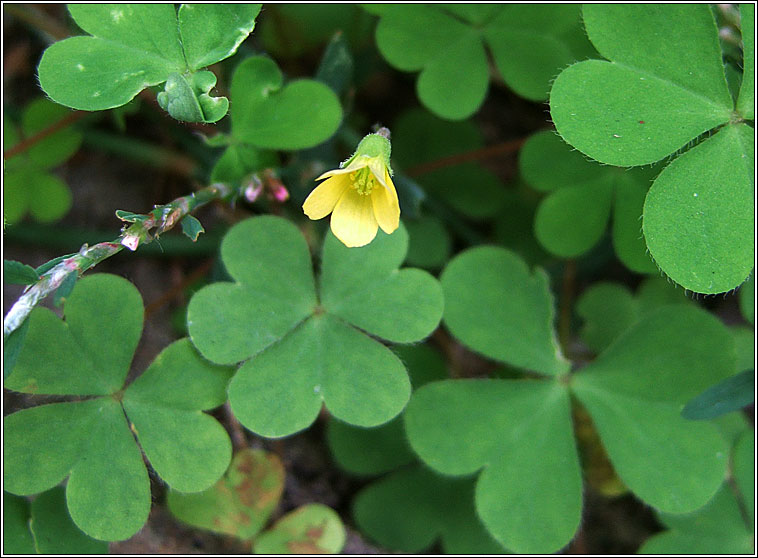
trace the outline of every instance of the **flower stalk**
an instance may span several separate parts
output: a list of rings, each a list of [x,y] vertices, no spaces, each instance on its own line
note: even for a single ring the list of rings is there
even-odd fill
[[[157,206],[147,215],[136,215],[132,214],[128,217],[118,216],[123,220],[130,221],[131,225],[124,227],[119,237],[112,241],[99,243],[90,247],[85,244],[78,252],[62,260],[44,273],[36,283],[28,287],[4,318],[3,331],[4,339],[21,326],[39,302],[59,288],[69,273],[75,273],[79,276],[104,260],[116,254],[125,247],[134,252],[140,245],[149,243],[164,232],[172,228],[195,209],[212,201],[221,201],[230,202],[245,195],[246,184],[237,188],[221,183],[216,183],[191,194],[179,198],[165,205]]]

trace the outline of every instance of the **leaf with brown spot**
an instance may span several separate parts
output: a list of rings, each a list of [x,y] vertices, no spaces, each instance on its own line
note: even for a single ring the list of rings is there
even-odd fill
[[[237,453],[225,475],[215,486],[204,492],[188,494],[171,490],[168,495],[168,507],[177,518],[190,525],[218,533],[231,535],[244,540],[252,539],[265,524],[280,500],[284,485],[284,468],[277,456],[261,450],[246,449]]]
[[[345,543],[346,536],[344,527],[337,513],[327,506],[320,504],[308,504],[297,509],[281,518],[271,529],[261,534],[254,542],[253,552],[257,554],[335,554],[341,551]]]

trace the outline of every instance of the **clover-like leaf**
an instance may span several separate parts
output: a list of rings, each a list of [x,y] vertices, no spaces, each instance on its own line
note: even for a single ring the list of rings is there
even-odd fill
[[[570,540],[581,519],[581,472],[571,426],[569,390],[558,383],[539,380],[445,380],[428,384],[415,392],[405,413],[406,430],[412,447],[425,462],[441,473],[449,475],[467,475],[483,469],[477,481],[475,502],[478,514],[489,532],[506,547],[515,552],[533,553],[556,551]]]
[[[457,256],[443,273],[442,282],[448,302],[444,319],[453,334],[468,346],[489,356],[558,378],[526,380],[449,380],[431,383],[415,391],[404,417],[409,441],[422,460],[445,475],[467,475],[483,469],[477,482],[476,509],[488,530],[506,547],[517,552],[554,552],[567,543],[578,525],[581,505],[581,477],[571,423],[570,395],[575,395],[589,413],[616,472],[633,493],[658,509],[679,513],[691,512],[712,498],[725,476],[727,453],[723,437],[713,424],[688,421],[678,415],[685,402],[710,384],[734,373],[735,355],[732,333],[708,313],[688,305],[666,305],[648,313],[617,339],[589,367],[567,378],[568,363],[557,361],[552,328],[552,302],[544,280],[535,281],[521,261],[505,250],[480,246]],[[509,352],[533,331],[541,331],[529,357],[517,362]],[[646,289],[648,305],[661,298],[657,289]],[[553,364],[540,368],[532,365],[536,355]],[[524,300],[535,306],[526,312]]]
[[[606,349],[596,360],[573,379],[573,391],[591,415],[618,475],[631,490],[646,502],[661,510],[673,513],[688,513],[700,507],[712,497],[723,480],[728,454],[723,440],[714,426],[708,423],[689,421],[680,416],[682,405],[713,383],[733,373],[735,366],[735,353],[731,333],[715,318],[693,306],[663,306],[634,325]]]
[[[85,533],[100,540],[123,540],[134,534],[145,522],[150,506],[149,478],[135,436],[156,471],[174,488],[195,492],[209,487],[223,474],[231,455],[231,445],[225,430],[213,419],[200,412],[222,404],[230,371],[202,360],[185,338],[167,347],[135,382],[122,389],[141,330],[143,312],[140,294],[130,283],[113,275],[97,274],[80,280],[64,306],[65,322],[46,309],[37,307],[30,315],[27,336],[13,372],[5,381],[8,388],[30,393],[100,396],[85,400],[42,405],[13,413],[5,419],[5,489],[17,495],[35,494],[52,487],[68,476],[66,498],[72,519]]]
[[[28,393],[70,395],[106,395],[114,393],[122,387],[142,329],[143,316],[142,301],[138,292],[131,284],[114,276],[99,274],[82,280],[68,299],[65,309],[66,321],[61,321],[52,311],[39,307],[29,317],[30,325],[26,338],[25,347],[20,354],[14,371],[4,383],[7,388]],[[62,369],[78,373],[61,374]]]
[[[69,159],[79,148],[83,139],[81,131],[71,126],[64,127],[42,138],[27,150],[24,154],[36,168],[51,168]],[[21,129],[23,137],[28,138],[58,123],[72,115],[71,111],[44,98],[38,98],[28,104],[24,109],[21,120]],[[6,143],[3,149],[7,149],[13,145]]]
[[[22,153],[8,159],[4,167],[3,210],[5,220],[11,223],[18,222],[28,211],[38,222],[49,222],[57,220],[67,213],[72,204],[72,195],[67,185],[59,178],[46,171],[63,162],[77,151],[82,141],[82,133],[69,126],[61,129],[41,139]],[[31,137],[45,129],[67,118],[70,114],[69,110],[46,99],[41,98],[33,101],[25,107],[21,120],[21,135],[17,134],[14,126],[6,119],[4,123],[5,138],[4,149],[8,149],[17,144],[19,140]]]
[[[577,302],[576,312],[585,322],[580,332],[580,337],[594,352],[600,352],[606,348],[621,334],[645,315],[665,304],[688,304],[692,301],[684,295],[684,291],[672,285],[662,278],[649,277],[640,285],[635,297],[623,284],[608,282],[597,282],[583,293]]]
[[[652,169],[623,169],[600,165],[588,160],[549,130],[532,135],[521,149],[519,163],[522,176],[533,188],[550,193],[540,205],[535,217],[534,227],[537,238],[546,249],[561,257],[575,257],[585,253],[598,243],[605,232],[609,218],[613,212],[613,241],[617,255],[628,268],[641,273],[655,272],[656,268],[649,256],[643,239],[640,219],[646,192],[654,176]]]
[[[406,553],[417,553],[429,548],[437,538],[441,538],[444,551],[449,554],[506,554],[505,549],[492,538],[478,519],[474,506],[474,483],[469,479],[457,479],[438,475],[419,464],[399,470],[367,486],[358,493],[353,505],[353,512],[357,525],[364,533],[384,547]]]
[[[40,83],[47,94],[58,103],[83,110],[103,110],[124,105],[145,87],[171,81],[161,103],[173,116],[182,120],[214,122],[225,114],[228,101],[211,98],[207,94],[213,83],[196,72],[202,68],[231,56],[242,41],[252,32],[261,4],[215,5],[182,5],[177,12],[172,4],[123,4],[111,5],[71,4],[69,10],[76,23],[91,36],[72,37],[55,43],[45,51],[39,65]]]
[[[539,267],[532,273],[518,256],[503,248],[486,246],[470,249],[451,260],[441,276],[446,302],[444,322],[454,336],[471,349],[493,359],[547,375],[559,375],[568,371],[570,365],[562,355],[553,328],[554,309],[547,276]]]
[[[167,496],[167,504],[173,515],[190,525],[218,533],[231,535],[243,540],[251,539],[262,529],[278,504],[284,487],[285,470],[277,455],[262,450],[244,449],[235,455],[225,475],[218,483],[208,490],[198,493],[187,494],[172,489]]]
[[[341,120],[342,113],[339,101],[333,91],[322,83],[306,79],[296,80],[284,85],[282,73],[274,61],[264,56],[256,56],[245,59],[235,70],[231,85],[231,97],[235,107],[232,119],[232,135],[241,141],[259,148],[296,150],[314,146],[330,137],[336,130]]]
[[[753,157],[752,133],[735,109],[725,76],[717,30],[710,8],[704,5],[590,5],[582,9],[589,38],[607,61],[589,60],[568,67],[554,82],[550,95],[551,114],[559,134],[570,144],[599,162],[616,165],[635,166],[656,162],[681,149],[706,132],[717,132],[670,163],[651,186],[643,209],[643,228],[648,248],[657,265],[675,281],[690,290],[710,294],[731,290],[746,279],[753,265],[752,221],[754,212]],[[652,47],[661,28],[676,29],[669,39],[675,47],[664,52]],[[747,40],[745,60],[754,60],[752,41]],[[746,72],[748,81],[753,81],[751,71]]]
[[[194,295],[188,307],[188,327],[193,343],[206,358],[222,364],[233,364],[255,355],[279,339],[313,313],[317,300],[310,256],[305,240],[296,228],[282,219],[266,217],[244,221],[232,228],[225,236],[221,246],[221,256],[229,273],[237,283],[217,283],[207,286]]]
[[[307,504],[291,512],[280,519],[268,530],[255,539],[253,549],[255,554],[339,554],[344,546],[346,538],[346,531],[339,516],[333,509],[321,504]]]
[[[67,185],[57,177],[44,171],[30,167],[15,168],[5,176],[3,187],[4,215],[7,221],[11,223],[18,222],[28,212],[39,222],[45,223],[56,221],[68,212],[72,204],[72,195]]]
[[[689,290],[710,294],[728,291],[746,280],[754,266],[754,150],[753,129],[745,124],[728,126],[671,162],[652,185],[645,201],[642,226],[651,255],[669,277]]]
[[[492,52],[495,64],[506,83],[518,94],[533,100],[545,100],[550,81],[560,68],[575,60],[580,53],[571,47],[578,42],[572,38],[581,35],[577,6],[564,5],[536,6],[472,6],[462,10],[456,6],[396,6],[383,7],[379,12],[381,18],[376,30],[376,40],[379,51],[392,66],[404,71],[421,71],[417,84],[418,98],[434,113],[446,119],[457,120],[466,118],[478,110],[486,96],[489,78],[486,44]]]
[[[707,5],[669,5],[595,4],[584,6],[582,12],[587,33],[596,48],[609,61],[589,60],[577,63],[564,70],[553,83],[550,97],[551,115],[559,133],[566,141],[594,159],[607,164],[630,166],[652,163],[665,157],[709,129],[729,121],[734,105],[727,88],[715,22]],[[659,34],[661,28],[672,29],[668,39],[675,47],[661,50]]]
[[[336,418],[360,426],[375,426],[388,421],[400,412],[409,398],[410,386],[403,363],[383,344],[359,331],[356,327],[388,340],[407,343],[423,340],[438,325],[442,310],[442,293],[438,283],[428,273],[413,269],[397,270],[407,251],[407,233],[402,226],[392,235],[381,233],[367,247],[348,249],[329,233],[325,242],[318,302],[310,257],[304,237],[289,221],[275,217],[259,217],[239,223],[228,232],[221,246],[222,258],[235,283],[216,283],[203,288],[191,299],[188,311],[188,328],[193,342],[207,358],[220,363],[244,362],[229,385],[229,399],[234,413],[247,428],[269,437],[287,436],[312,424],[323,403]]]

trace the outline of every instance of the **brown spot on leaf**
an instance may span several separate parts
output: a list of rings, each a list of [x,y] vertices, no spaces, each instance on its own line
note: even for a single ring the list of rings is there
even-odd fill
[[[236,469],[241,473],[246,475],[250,474],[253,470],[254,465],[252,456],[246,453],[243,457],[237,464]]]
[[[244,506],[248,507],[252,507],[255,502],[254,495],[254,487],[252,479],[247,476],[236,488],[237,493],[240,501]]]
[[[324,526],[318,527],[310,527],[306,532],[306,536],[310,539],[314,540],[318,539],[323,535],[324,531]]]

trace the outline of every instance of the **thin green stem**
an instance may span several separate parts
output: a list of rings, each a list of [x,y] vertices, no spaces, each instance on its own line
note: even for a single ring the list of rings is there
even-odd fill
[[[562,283],[562,289],[560,303],[560,311],[558,323],[558,332],[559,342],[564,355],[569,359],[571,353],[570,349],[571,333],[571,313],[575,288],[576,268],[576,263],[574,259],[570,259],[565,261]]]

